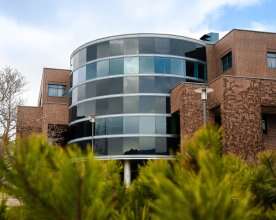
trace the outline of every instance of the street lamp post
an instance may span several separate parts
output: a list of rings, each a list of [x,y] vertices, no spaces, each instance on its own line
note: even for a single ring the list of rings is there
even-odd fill
[[[203,125],[206,126],[208,120],[207,111],[207,101],[208,93],[210,93],[214,91],[212,88],[204,87],[203,88],[199,88],[194,90],[196,93],[200,93],[201,94],[201,98],[203,109]]]
[[[91,121],[91,138],[92,152],[94,152],[94,131],[95,117],[94,115],[90,115],[89,118],[90,123]]]

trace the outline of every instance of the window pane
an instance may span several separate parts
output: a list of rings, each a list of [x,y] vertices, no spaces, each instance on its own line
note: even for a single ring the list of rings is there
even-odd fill
[[[154,73],[154,58],[152,57],[140,57],[139,60],[140,63],[139,67],[140,73]]]
[[[101,115],[108,114],[108,104],[107,99],[99,99],[101,100],[96,100],[96,115]]]
[[[184,45],[183,46],[183,41],[181,40],[175,39],[171,39],[171,54],[174,55],[180,56],[184,56],[184,53],[185,51],[183,47]]]
[[[110,43],[110,55],[112,56],[123,55],[123,40],[111,40]]]
[[[92,46],[88,46],[87,49],[87,62],[92,60],[97,59],[97,46],[95,45],[90,45]]]
[[[198,63],[198,78],[201,79],[206,79],[206,76],[205,65],[201,63]]]
[[[97,64],[95,63],[89,63],[91,64],[87,64],[86,67],[86,80],[92,79],[96,78],[97,74]]]
[[[141,97],[137,96],[132,96],[134,97],[124,97],[123,100],[124,100],[123,107],[123,112],[126,113],[138,113],[139,111],[139,98]]]
[[[95,101],[88,101],[90,102],[85,102],[78,104],[77,111],[77,116],[80,117],[92,115],[95,115],[96,111],[95,113]]]
[[[107,139],[95,139],[94,142],[94,151],[96,155],[107,155]]]
[[[118,98],[113,98],[109,99],[109,106],[108,113],[111,114],[118,114],[122,113],[123,109],[123,98],[121,97],[116,97]]]
[[[166,134],[167,122],[166,124],[167,118],[163,116],[157,116],[155,119],[155,133],[160,134]]]
[[[78,83],[78,70],[75,70],[73,73],[73,86],[77,85]]]
[[[86,98],[88,98],[95,97],[96,95],[96,82],[90,82],[86,84]]]
[[[79,71],[78,76],[78,83],[80,83],[86,80],[86,66],[83,67],[77,70]]]
[[[139,133],[139,117],[134,117],[130,116],[128,117],[124,117],[124,129],[123,133],[126,134],[135,134]]]
[[[75,104],[77,102],[78,96],[77,90],[79,89],[76,88],[72,90],[72,104]],[[49,96],[54,96],[54,90],[48,90],[49,94]],[[53,95],[50,95],[51,94]]]
[[[139,148],[139,138],[131,137],[127,137],[129,138],[123,138],[123,150],[124,154],[133,154],[137,153],[137,152]]]
[[[140,116],[139,123],[139,133],[146,134],[154,134],[155,132],[155,117],[153,116]]]
[[[85,93],[86,89],[86,85],[82,85],[77,88],[78,90],[78,101],[82,100],[86,98],[85,96],[86,94]]]
[[[124,73],[124,69],[123,58],[117,58],[115,59],[110,59],[110,75],[122,74]]]
[[[146,77],[140,77],[139,86],[139,92],[142,93],[151,93],[155,92],[155,77],[153,76],[148,76]]]
[[[124,58],[124,73],[127,74],[138,74],[139,72],[139,61],[138,57],[128,57]]]
[[[169,58],[161,57],[155,57],[155,73],[162,73],[169,74],[170,72],[170,62]]]
[[[105,135],[107,134],[106,129],[106,119],[104,118],[99,118],[101,119],[96,119],[95,128],[95,135]]]
[[[97,62],[97,77],[101,77],[106,76],[109,74],[109,60],[105,60]]]
[[[141,96],[140,99],[139,108],[140,106],[140,112],[143,113],[155,113],[153,112],[157,111],[159,110],[155,108],[155,99],[158,97],[146,96]]]
[[[170,39],[162,38],[155,38],[155,53],[162,54],[170,54]]]
[[[171,61],[171,69],[170,73],[173,74],[175,74],[179,75],[184,76],[184,60],[180,59],[176,59],[172,58]]]
[[[123,118],[121,117],[113,117],[111,118],[107,118],[106,120],[107,130],[107,134],[122,134],[123,128]]]
[[[122,147],[123,149],[123,138],[107,138],[108,148],[108,155],[121,155],[123,152]]]
[[[64,96],[65,92],[65,87],[64,85],[54,84],[48,84],[48,96],[54,96],[59,97]],[[76,100],[77,96],[78,95],[74,94],[75,95],[74,99],[75,97],[74,101]]]
[[[276,53],[270,52],[268,52],[267,55],[267,64],[268,68],[272,68],[275,69],[276,67]]]
[[[156,148],[155,149],[156,153],[164,154],[167,153],[167,138],[165,137],[157,137],[156,140],[156,145],[155,143]]]
[[[99,96],[114,94],[118,94],[122,93],[123,85],[123,78],[119,78],[105,79],[97,81],[96,84],[96,95]]]
[[[186,61],[186,75],[190,77],[195,77],[195,68],[194,63],[190,61]]]
[[[225,56],[221,58],[222,66],[223,71],[225,71],[231,68],[232,66],[232,52],[229,52],[229,53],[225,55]]]
[[[137,77],[124,77],[124,93],[138,93],[139,91],[139,78]]]
[[[109,42],[105,42],[103,43],[99,43],[97,46],[97,58],[99,58],[108,57],[109,55]]]
[[[124,54],[128,55],[129,54],[138,54],[138,39],[134,39],[136,38],[132,39],[125,39],[124,42]]]
[[[139,53],[141,54],[146,53],[144,54],[154,53],[154,38],[148,37],[144,37],[146,38],[139,38]]]
[[[140,137],[139,139],[139,143],[141,151],[145,153],[150,153],[148,154],[153,153],[151,154],[155,153],[155,137]],[[147,152],[144,152],[145,151]]]

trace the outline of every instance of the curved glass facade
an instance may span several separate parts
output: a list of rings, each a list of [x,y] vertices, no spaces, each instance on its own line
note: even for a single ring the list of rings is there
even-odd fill
[[[112,37],[96,41],[88,44],[75,51],[71,57],[72,71],[72,79],[70,93],[71,98],[69,110],[70,114],[70,143],[76,143],[83,147],[94,142],[94,150],[97,155],[119,155],[123,157],[129,154],[135,155],[167,155],[177,150],[179,129],[176,117],[170,114],[170,90],[180,83],[186,81],[204,82],[206,78],[206,61],[205,46],[201,42],[174,36],[137,34]],[[88,118],[91,114],[96,118],[92,130],[92,125]]]

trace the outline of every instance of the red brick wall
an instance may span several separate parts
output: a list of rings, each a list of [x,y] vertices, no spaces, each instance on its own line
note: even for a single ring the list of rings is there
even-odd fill
[[[42,108],[40,107],[22,106],[18,106],[17,111],[17,118],[16,133],[16,137],[20,137],[20,136],[24,137],[29,135],[33,133],[41,133],[42,131]]]

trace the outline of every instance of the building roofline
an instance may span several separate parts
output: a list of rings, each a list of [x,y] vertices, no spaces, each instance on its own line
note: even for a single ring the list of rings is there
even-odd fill
[[[272,34],[276,35],[276,32],[261,31],[255,30],[243,29],[235,28],[233,29],[228,32],[220,39],[216,42],[212,43],[208,43],[208,42],[206,43],[212,45],[216,44],[224,39],[233,32],[239,32],[237,31],[244,32],[252,32],[262,34]]]
[[[43,71],[45,69],[55,70],[59,70],[72,71],[70,69],[60,68],[55,68],[47,67],[43,67]]]
[[[206,42],[201,40],[188,37],[179,35],[170,34],[152,33],[131,33],[129,34],[125,34],[115,35],[99,38],[85,43],[78,47],[71,53],[70,58],[71,59],[73,55],[75,55],[77,52],[86,47],[94,44],[110,40],[121,39],[127,38],[144,37],[157,37],[170,38],[184,40],[200,44],[203,46],[207,45],[206,44]]]

